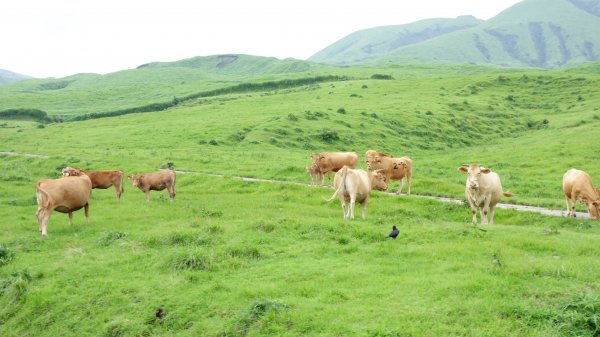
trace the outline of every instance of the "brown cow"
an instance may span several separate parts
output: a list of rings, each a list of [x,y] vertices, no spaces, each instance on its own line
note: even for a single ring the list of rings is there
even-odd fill
[[[387,181],[382,171],[383,170],[367,171],[360,169],[352,169],[347,166],[345,166],[335,174],[334,181],[334,187],[336,190],[328,201],[333,200],[336,196],[340,199],[342,207],[344,219],[354,219],[354,213],[355,203],[358,201],[361,205],[362,218],[366,219],[366,209],[371,190],[373,189],[382,190],[388,190]],[[349,208],[346,208],[346,202],[350,202]]]
[[[47,225],[51,215],[54,210],[63,213],[68,213],[69,219],[69,225],[72,225],[72,213],[84,207],[87,224],[89,224],[89,198],[91,193],[92,185],[90,178],[85,175],[79,176],[65,177],[57,179],[43,179],[38,181],[36,185],[36,198],[38,205],[38,209],[36,213],[39,225],[39,229],[44,237],[47,235]]]
[[[396,194],[400,194],[404,184],[404,178],[406,178],[407,184],[407,195],[410,195],[411,191],[412,169],[412,160],[407,157],[394,158],[387,154],[372,150],[368,150],[365,155],[366,163],[369,170],[383,169],[388,181],[393,180],[399,180],[399,188]]]
[[[146,201],[149,202],[149,195],[151,190],[160,191],[167,189],[169,194],[170,200],[173,201],[175,197],[175,191],[176,173],[172,170],[164,170],[156,173],[136,174],[129,175],[127,178],[131,180],[134,187],[138,188],[144,192],[146,196]]]
[[[331,181],[331,172],[336,172],[342,168],[342,167],[347,166],[353,169],[356,167],[358,160],[358,155],[354,152],[324,152],[320,153],[315,153],[310,155],[313,161],[313,164],[317,166],[322,174],[325,174],[327,171],[329,184]],[[324,182],[324,176],[323,179]]]
[[[477,164],[468,164],[458,168],[459,172],[468,174],[465,190],[465,196],[472,210],[472,220],[473,224],[477,224],[476,216],[477,208],[480,209],[481,224],[488,224],[488,212],[489,214],[489,223],[493,224],[495,206],[500,200],[503,195],[509,197],[514,195],[509,192],[503,192],[503,190],[499,176],[494,172]]]
[[[124,173],[122,170],[104,170],[88,171],[78,168],[65,167],[62,171],[63,177],[71,176],[75,176],[79,175],[84,174],[88,176],[92,182],[92,189],[106,189],[111,186],[115,186],[115,194],[118,201],[121,195],[124,191],[124,185],[123,181]]]
[[[591,177],[586,172],[576,169],[570,169],[563,175],[563,189],[565,196],[567,208],[567,216],[576,216],[576,201],[579,200],[587,206],[590,217],[597,220],[600,220],[600,190],[594,189]],[[569,198],[571,201],[571,205],[569,205]]]
[[[306,167],[306,172],[310,175],[311,179],[311,186],[314,186],[319,184],[319,182],[322,186],[324,183],[324,176],[318,167],[314,164],[311,166]]]

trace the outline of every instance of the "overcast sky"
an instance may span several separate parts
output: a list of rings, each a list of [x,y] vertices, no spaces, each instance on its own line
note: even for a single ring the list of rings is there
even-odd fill
[[[134,0],[1,0],[0,5],[0,68],[36,77],[62,77],[83,72],[105,73],[137,67],[142,64],[157,61],[174,61],[191,57],[230,53],[287,58],[306,59],[322,49],[351,33],[359,30],[378,26],[403,24],[429,18],[452,18],[462,15],[472,15],[480,19],[488,19],[521,0],[375,0],[359,1],[337,0],[245,0],[214,1],[200,0]]]

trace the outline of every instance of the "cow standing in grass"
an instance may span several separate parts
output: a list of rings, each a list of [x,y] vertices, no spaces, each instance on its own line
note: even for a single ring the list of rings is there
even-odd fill
[[[494,172],[477,164],[468,164],[458,168],[459,172],[463,173],[467,173],[465,196],[472,210],[472,221],[474,225],[477,223],[476,213],[478,208],[480,209],[481,224],[493,223],[495,205],[499,202],[502,196],[512,197],[513,193],[503,191],[499,176]]]
[[[121,170],[104,170],[88,171],[78,168],[65,167],[62,171],[63,177],[72,176],[78,176],[84,174],[88,176],[91,180],[93,189],[106,189],[111,186],[115,186],[115,195],[118,201],[121,195],[124,191],[124,182],[123,184],[124,172]]]
[[[72,176],[55,179],[43,179],[38,181],[36,185],[36,200],[38,205],[38,209],[36,215],[39,225],[39,230],[43,236],[47,236],[47,226],[51,215],[54,210],[63,213],[68,213],[69,221],[69,225],[72,225],[72,212],[76,211],[82,208],[86,209],[85,210],[86,221],[89,225],[89,199],[91,194],[92,184],[90,178],[85,174],[80,176]]]
[[[328,201],[334,200],[336,196],[339,197],[342,207],[344,219],[354,219],[354,210],[356,201],[361,203],[362,218],[366,220],[366,209],[371,190],[375,189],[380,190],[386,190],[388,186],[386,178],[381,170],[367,172],[361,169],[353,169],[347,166],[345,166],[335,174],[334,181],[334,185],[335,191]],[[346,202],[349,202],[349,207],[346,207]]]
[[[399,180],[399,188],[396,194],[400,194],[404,185],[404,179],[407,183],[407,195],[410,195],[411,191],[412,171],[412,160],[408,157],[403,157],[395,158],[387,154],[372,150],[368,150],[365,154],[365,160],[369,170],[373,170],[382,169],[388,181],[395,180]]]
[[[310,175],[311,181],[311,186],[314,186],[319,184],[323,185],[324,183],[324,176],[317,165],[314,164],[311,166],[306,167],[306,172]]]
[[[144,192],[146,197],[146,202],[150,201],[149,195],[151,190],[161,191],[166,188],[169,194],[170,200],[174,202],[175,194],[176,173],[172,170],[164,170],[156,173],[136,174],[129,175],[127,178],[132,180],[132,185],[138,188]]]
[[[567,216],[576,216],[576,203],[578,199],[587,206],[589,215],[593,219],[600,220],[600,190],[594,189],[591,177],[585,172],[574,168],[567,171],[563,176],[563,191],[565,195],[567,210]],[[569,201],[571,201],[571,205],[569,205]]]
[[[354,169],[358,162],[358,155],[354,152],[324,152],[318,153],[311,154],[311,157],[315,166],[317,166],[323,176],[326,172],[328,175],[328,182],[331,183],[331,173],[336,172],[345,166]]]

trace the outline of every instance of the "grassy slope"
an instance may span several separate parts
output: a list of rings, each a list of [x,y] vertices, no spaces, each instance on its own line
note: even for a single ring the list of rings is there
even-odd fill
[[[227,176],[240,175],[309,181],[303,170],[310,152],[324,150],[356,150],[362,155],[369,147],[414,158],[415,167],[413,193],[461,196],[465,179],[455,169],[469,160],[484,163],[501,174],[505,188],[518,193],[517,201],[563,208],[559,177],[573,165],[600,177],[596,145],[598,138],[598,75],[561,72],[523,72],[483,74],[479,71],[435,67],[383,69],[346,69],[347,74],[362,79],[375,72],[392,74],[396,80],[354,80],[260,93],[237,94],[192,101],[167,111],[52,125],[42,128],[23,121],[7,121],[0,130],[1,149],[50,155],[49,159],[2,156],[0,180],[1,243],[16,253],[12,262],[0,268],[0,335],[88,335],[92,336],[301,335],[411,336],[444,335],[490,336],[591,335],[586,319],[598,314],[588,306],[597,303],[599,231],[594,222],[499,210],[495,224],[482,233],[467,226],[470,216],[466,207],[410,197],[396,197],[375,193],[367,211],[368,221],[342,222],[338,202],[323,202],[333,191],[293,185],[242,182]],[[151,206],[143,203],[143,194],[127,185],[123,201],[115,202],[112,190],[93,192],[90,226],[85,225],[79,211],[75,216],[75,225],[69,229],[65,216],[56,212],[49,224],[49,237],[42,239],[35,229],[33,187],[37,178],[54,176],[63,164],[96,168],[120,167],[130,173],[154,170],[168,161],[180,169],[227,174],[225,178],[202,174],[178,175],[177,201],[170,205],[164,193],[153,192]],[[392,224],[400,225],[401,235],[397,241],[384,240]],[[334,130],[341,139],[330,143],[320,140],[324,129]],[[161,305],[168,313],[161,322],[152,318]],[[252,306],[259,300],[267,306]],[[279,302],[288,309],[276,309]]]

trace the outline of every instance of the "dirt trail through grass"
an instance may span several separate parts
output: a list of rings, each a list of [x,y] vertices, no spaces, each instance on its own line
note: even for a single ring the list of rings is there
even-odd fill
[[[8,155],[21,156],[37,158],[41,158],[46,159],[50,157],[43,155],[25,153],[21,153],[9,151],[4,151],[6,152],[0,152],[0,155]]]
[[[536,212],[544,215],[564,217],[566,216],[566,210],[561,210],[551,209],[535,206],[499,203],[495,207],[505,209],[511,209],[519,211],[523,211]],[[236,176],[232,176],[233,178],[250,182],[264,182],[286,184],[292,184],[309,187],[332,188],[329,186],[312,186],[309,184],[292,181],[248,177]],[[451,198],[412,194],[410,197],[424,198],[436,200],[444,202],[459,204],[463,204],[464,200]],[[177,170],[177,174],[201,174],[223,177],[226,175],[221,174],[201,172],[185,171]],[[589,218],[589,214],[582,212],[577,212],[577,218]],[[403,194],[399,195],[395,193],[385,193],[389,195],[401,197],[409,197]]]

